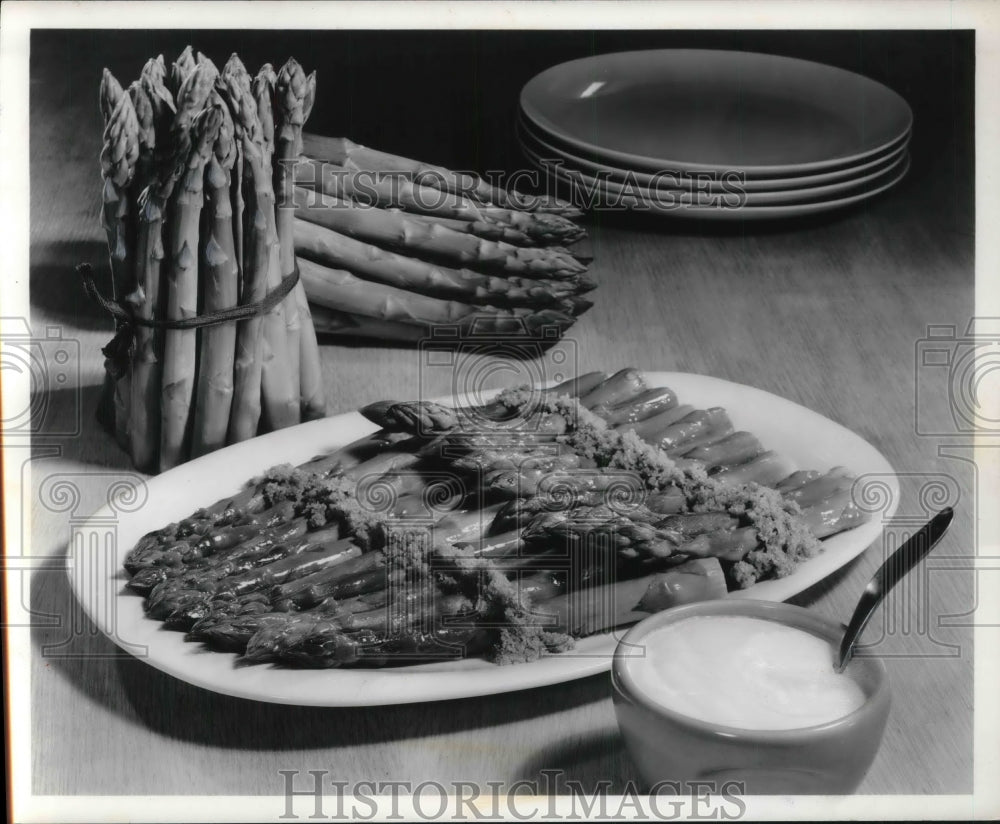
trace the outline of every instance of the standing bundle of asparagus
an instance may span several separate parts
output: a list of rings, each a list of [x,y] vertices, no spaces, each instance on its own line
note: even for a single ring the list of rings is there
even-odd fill
[[[316,305],[316,329],[327,334],[408,342],[421,340],[435,324],[448,324],[506,335],[536,335],[544,325],[564,332],[593,303],[583,296],[596,285],[586,274],[586,254],[563,247],[583,239],[583,229],[572,220],[581,214],[567,203],[551,198],[533,198],[492,185],[476,175],[456,172],[361,146],[347,139],[304,134],[301,140],[302,152],[294,166],[294,241],[308,298]]]
[[[253,80],[235,54],[220,72],[210,59],[188,47],[168,71],[162,56],[149,60],[127,93],[108,70],[104,71],[100,98],[105,127],[101,160],[104,182],[102,219],[108,239],[119,333],[131,345],[108,347],[124,357],[108,357],[114,432],[139,469],[158,472],[231,443],[326,414],[315,330],[294,260],[294,186],[281,160],[298,156],[302,128],[315,96],[315,75],[306,76],[292,59],[277,74],[268,63]]]

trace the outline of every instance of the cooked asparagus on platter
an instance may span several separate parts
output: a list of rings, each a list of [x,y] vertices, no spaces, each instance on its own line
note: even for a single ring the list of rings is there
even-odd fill
[[[388,666],[483,654],[499,664],[528,661],[569,650],[577,638],[632,623],[653,612],[794,573],[798,563],[822,551],[822,539],[862,523],[864,516],[850,500],[851,474],[840,467],[821,474],[777,460],[749,433],[735,432],[723,409],[687,411],[670,389],[649,386],[640,371],[626,368],[614,374],[590,373],[544,390],[515,386],[480,407],[453,407],[434,402],[386,400],[361,410],[379,429],[349,445],[299,466],[275,467],[232,496],[145,536],[125,558],[131,589],[146,597],[147,614],[211,648],[239,652],[245,661],[309,667]],[[677,410],[689,424],[668,423],[665,414]]]

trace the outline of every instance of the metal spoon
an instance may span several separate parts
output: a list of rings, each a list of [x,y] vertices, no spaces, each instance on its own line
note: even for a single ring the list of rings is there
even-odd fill
[[[839,648],[838,662],[835,668],[838,673],[843,672],[852,656],[857,640],[878,606],[898,582],[923,560],[946,532],[953,518],[952,507],[946,507],[906,541],[886,560],[866,586],[852,616]]]

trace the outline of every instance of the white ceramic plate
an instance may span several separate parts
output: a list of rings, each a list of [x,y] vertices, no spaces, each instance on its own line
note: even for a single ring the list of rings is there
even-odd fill
[[[714,192],[731,188],[733,179],[738,181],[740,189],[749,193],[771,193],[838,184],[846,186],[854,185],[859,178],[884,170],[907,151],[911,136],[909,132],[885,150],[858,164],[828,172],[790,177],[755,178],[740,174],[738,170],[716,170],[712,172],[691,173],[680,170],[663,170],[656,176],[644,171],[621,168],[587,159],[556,145],[554,141],[545,138],[522,117],[518,117],[517,126],[520,145],[539,157],[562,162],[564,168],[578,170],[588,175],[603,174],[611,182],[632,181],[647,188],[654,186],[663,189],[693,189],[696,185]]]
[[[155,667],[192,684],[224,694],[277,703],[324,706],[389,705],[486,695],[560,683],[609,670],[619,633],[602,634],[581,640],[573,652],[549,657],[533,663],[501,667],[476,659],[376,670],[298,670],[266,666],[238,666],[236,654],[208,651],[202,644],[186,642],[182,633],[162,629],[161,623],[144,616],[142,598],[124,588],[128,576],[120,566],[127,552],[145,532],[186,516],[202,506],[238,491],[246,480],[279,462],[299,463],[373,432],[375,427],[356,412],[279,431],[205,456],[149,480],[143,505],[134,504],[132,512],[117,516],[117,546],[100,548],[96,539],[77,541],[69,575],[75,595],[91,619],[113,641]],[[853,432],[801,406],[761,390],[710,377],[680,373],[648,373],[649,385],[672,387],[683,401],[701,408],[724,406],[736,427],[754,432],[766,447],[782,452],[800,468],[826,469],[842,464],[858,475],[877,474],[893,510],[899,491],[891,466],[880,453]],[[860,554],[881,535],[882,518],[876,518],[858,528],[826,540],[824,553],[800,565],[792,576],[759,584],[728,597],[782,601],[818,582]],[[115,521],[108,508],[97,511],[84,528],[102,536]]]
[[[736,205],[727,205],[731,200],[717,195],[717,205],[703,206],[682,205],[654,197],[643,198],[641,202],[629,202],[627,198],[620,199],[600,185],[578,188],[573,178],[557,172],[552,173],[555,179],[570,189],[573,195],[569,198],[585,209],[608,209],[609,203],[617,210],[623,210],[669,218],[706,220],[727,222],[787,219],[829,212],[857,204],[883,193],[901,181],[909,170],[910,162],[909,155],[905,155],[901,166],[897,166],[894,174],[885,176],[859,193],[813,202],[792,203],[777,205],[740,205],[738,200],[732,201]]]
[[[695,170],[730,168],[753,174],[803,173],[853,163],[885,149],[911,129],[912,113],[904,98],[876,81],[845,70],[800,59],[739,51],[667,49],[611,53],[575,60],[545,70],[526,84],[520,96],[522,112],[542,131],[588,154],[597,155],[611,164],[655,172],[665,168]]]
[[[526,143],[522,142],[521,147],[527,159],[542,170],[550,169],[558,177],[573,181],[585,191],[601,191],[613,196],[634,196],[650,202],[651,207],[666,210],[691,207],[701,203],[708,205],[716,202],[728,204],[735,208],[755,208],[761,206],[781,206],[799,203],[824,201],[859,194],[895,179],[909,157],[906,153],[897,156],[886,165],[852,179],[809,188],[799,188],[786,191],[746,192],[736,179],[723,189],[711,191],[682,189],[664,186],[652,190],[638,181],[618,181],[605,177],[597,178],[581,170],[563,165],[555,166],[545,163],[545,157],[538,154]]]

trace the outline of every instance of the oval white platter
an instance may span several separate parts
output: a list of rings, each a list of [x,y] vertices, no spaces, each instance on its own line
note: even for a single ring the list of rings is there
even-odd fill
[[[183,633],[163,629],[161,623],[144,616],[143,599],[125,587],[128,576],[120,564],[140,536],[238,491],[247,480],[278,463],[300,463],[373,432],[376,427],[357,413],[348,413],[282,430],[215,452],[150,479],[140,504],[121,514],[104,507],[87,522],[94,535],[106,534],[111,523],[117,534],[116,545],[101,552],[96,540],[76,542],[69,574],[74,594],[90,618],[112,641],[153,666],[191,684],[223,694],[269,702],[319,706],[372,706],[452,699],[501,693],[565,682],[609,670],[615,646],[624,629],[579,640],[574,651],[526,664],[497,666],[479,658],[382,669],[288,669],[268,665],[240,666],[236,654],[211,651],[201,644],[185,641]],[[816,413],[771,393],[728,381],[694,374],[658,372],[646,374],[650,386],[670,386],[682,402],[701,408],[724,406],[737,428],[754,432],[765,446],[790,458],[798,468],[826,470],[840,464],[859,476],[872,476],[887,505],[863,526],[828,539],[822,554],[801,564],[792,575],[732,593],[728,597],[783,601],[815,584],[858,556],[881,535],[883,521],[892,515],[899,496],[895,474],[883,455],[855,433]]]

